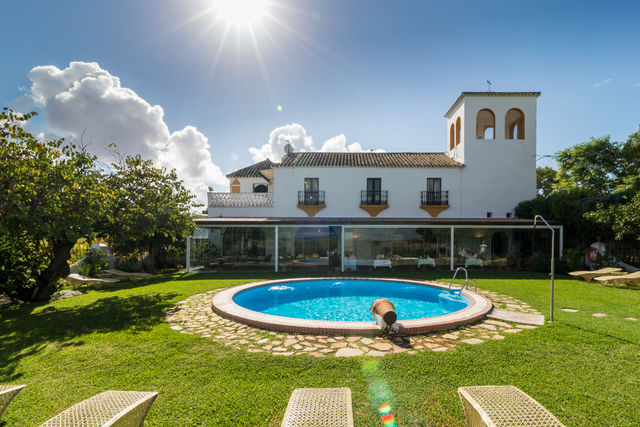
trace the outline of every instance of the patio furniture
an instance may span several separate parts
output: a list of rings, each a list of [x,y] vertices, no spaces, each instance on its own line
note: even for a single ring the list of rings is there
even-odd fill
[[[375,259],[373,263],[373,268],[375,269],[378,267],[387,267],[391,269],[392,267],[392,265],[391,260],[387,259]]]
[[[40,427],[81,427],[114,426],[142,426],[151,405],[157,396],[158,392],[114,391],[106,391],[74,405],[43,424]]]
[[[313,427],[317,426],[336,427],[353,427],[353,420],[351,390],[348,388],[299,388],[294,390],[290,398],[282,423],[282,427]]]
[[[77,274],[69,274],[66,279],[73,285],[92,284],[96,289],[100,289],[104,287],[109,287],[119,281],[118,279],[98,278],[94,278]]]
[[[473,386],[458,388],[458,393],[462,402],[468,427],[485,426],[564,426],[559,420],[538,402],[515,386]]]
[[[467,268],[470,266],[476,266],[483,267],[483,264],[481,259],[477,258],[467,258],[465,261],[465,268]]]
[[[136,272],[127,272],[115,269],[107,269],[100,272],[99,275],[102,277],[148,277],[152,275],[148,273]]]
[[[601,276],[622,275],[626,274],[622,268],[616,267],[609,267],[597,270],[589,271],[579,271],[569,272],[568,274],[575,278],[581,279],[587,282],[591,282],[593,278]]]
[[[18,393],[24,389],[25,385],[0,385],[0,418],[4,411],[13,399]]]
[[[423,265],[427,265],[429,266],[436,267],[436,263],[434,259],[429,257],[427,258],[419,258],[418,261],[418,268],[419,268]]]
[[[349,270],[356,271],[357,261],[358,260],[354,257],[346,258],[345,256],[344,263],[344,268],[345,270]]]
[[[623,285],[631,285],[640,286],[640,272],[633,272],[635,273],[623,274],[611,274],[603,276],[596,277],[593,279],[602,284]]]

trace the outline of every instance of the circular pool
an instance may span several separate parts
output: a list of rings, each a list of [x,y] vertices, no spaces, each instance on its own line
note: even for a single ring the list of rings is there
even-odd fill
[[[268,329],[290,332],[328,334],[360,334],[375,335],[381,333],[368,309],[377,298],[386,298],[394,304],[403,334],[414,334],[454,328],[478,320],[492,308],[490,300],[472,292],[450,293],[446,286],[416,281],[389,279],[358,279],[334,278],[326,279],[308,278],[262,282],[239,286],[217,293],[212,302],[213,310],[222,315],[244,323]]]

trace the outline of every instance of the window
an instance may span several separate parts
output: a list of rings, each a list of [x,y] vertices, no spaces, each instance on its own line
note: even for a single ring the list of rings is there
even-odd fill
[[[506,218],[512,218],[512,214],[511,212],[507,212],[506,214]]]
[[[446,204],[445,201],[446,197],[443,197],[444,195],[442,191],[441,178],[427,178],[427,190],[422,199],[420,204],[427,205],[439,205]]]
[[[505,116],[505,139],[524,139],[525,135],[524,132],[525,118],[524,114],[521,110],[513,108],[508,111]]]
[[[456,143],[455,141],[456,146],[460,144],[461,132],[461,120],[459,116],[456,121]]]
[[[476,139],[495,139],[495,115],[491,110],[487,109],[483,109],[478,112],[476,119]]]
[[[254,183],[253,186],[253,192],[256,193],[264,193],[268,192],[268,186],[265,184],[258,184]]]
[[[449,150],[453,150],[453,149],[455,146],[455,133],[454,126],[452,123],[450,127],[449,142]]]
[[[490,218],[493,217],[493,212],[487,212],[486,216],[488,217],[486,218]]]

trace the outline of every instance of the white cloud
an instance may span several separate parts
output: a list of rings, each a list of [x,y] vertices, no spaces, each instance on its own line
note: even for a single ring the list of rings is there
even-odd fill
[[[294,147],[295,151],[302,152],[310,151],[331,152],[362,152],[367,151],[384,152],[384,149],[367,150],[363,149],[360,143],[356,142],[347,145],[346,136],[342,134],[330,138],[323,143],[320,149],[316,149],[312,138],[306,131],[302,125],[295,123],[274,129],[270,134],[269,139],[267,143],[258,148],[252,146],[249,150],[252,156],[253,160],[257,162],[268,158],[276,162],[280,161],[284,153],[284,146],[289,143]]]
[[[594,83],[593,86],[594,88],[601,87],[609,83],[614,79],[612,78],[608,78],[608,79],[598,82]]]
[[[157,165],[175,169],[178,175],[199,199],[203,200],[208,185],[224,188],[229,184],[219,167],[213,163],[207,138],[193,126],[186,126],[181,130],[171,132],[164,121],[164,110],[158,105],[151,105],[131,89],[122,86],[120,79],[100,67],[98,63],[73,62],[62,70],[54,66],[39,66],[32,69],[28,76],[32,82],[31,95],[41,109],[48,129],[77,141],[82,137],[89,150],[106,162],[113,160],[112,152],[108,147],[108,143],[115,143],[119,152],[124,155],[140,154],[145,158],[153,160]]]

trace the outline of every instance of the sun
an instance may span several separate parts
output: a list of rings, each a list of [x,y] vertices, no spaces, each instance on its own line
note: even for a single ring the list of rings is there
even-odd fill
[[[216,14],[218,18],[232,25],[239,27],[248,27],[257,22],[266,14],[269,0],[214,0],[213,5],[213,10]]]

